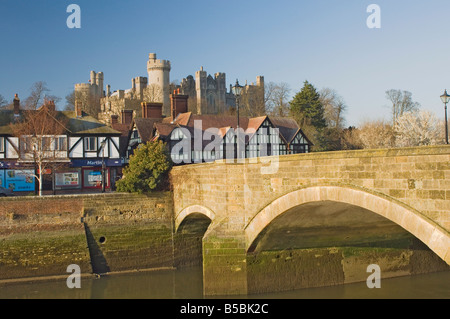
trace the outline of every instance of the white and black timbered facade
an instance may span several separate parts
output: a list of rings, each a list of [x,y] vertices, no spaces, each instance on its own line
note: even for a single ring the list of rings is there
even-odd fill
[[[182,164],[208,162],[223,159],[248,158],[256,158],[266,156],[275,156],[310,152],[312,144],[293,120],[284,118],[276,118],[272,119],[267,116],[258,118],[245,118],[241,120],[240,130],[236,130],[235,118],[223,116],[212,118],[212,116],[192,115],[180,117],[182,121],[170,123],[161,123],[155,126],[154,138],[159,138],[166,142],[169,148],[171,157],[175,164]],[[193,125],[194,120],[197,124]]]
[[[0,160],[17,160],[19,157],[19,139],[16,137],[9,136],[5,135],[0,135]]]
[[[38,173],[37,164],[37,153],[46,162],[44,175],[44,190],[72,190],[97,189],[102,188],[102,181],[105,180],[105,188],[111,187],[122,166],[122,161],[119,150],[119,138],[121,133],[116,131],[83,112],[63,111],[57,112],[50,117],[65,127],[64,133],[56,135],[34,136],[14,136],[11,125],[20,120],[21,112],[17,101],[16,109],[13,114],[12,111],[0,111],[0,185],[12,189],[16,192],[31,192],[37,190],[37,184],[33,176]]]

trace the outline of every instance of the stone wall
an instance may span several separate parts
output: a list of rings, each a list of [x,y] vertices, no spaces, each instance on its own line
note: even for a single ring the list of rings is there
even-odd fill
[[[82,200],[73,197],[48,199],[32,197],[22,197],[24,198],[0,199],[0,280],[5,279],[59,275],[66,274],[67,265],[78,264],[83,273],[91,273],[90,259],[84,230],[81,222]]]
[[[172,212],[172,193],[159,193],[151,196],[122,194],[83,195],[45,197],[41,198],[35,197],[0,198],[0,280],[30,277],[53,276],[67,276],[66,269],[69,264],[79,264],[83,273],[99,273],[150,268],[173,267]]]

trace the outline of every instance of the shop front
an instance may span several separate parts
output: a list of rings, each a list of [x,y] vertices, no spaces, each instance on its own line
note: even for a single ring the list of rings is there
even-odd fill
[[[103,182],[102,168],[104,163],[104,171],[105,189],[111,189],[122,165],[122,161],[119,159],[110,159],[100,160],[95,159],[91,160],[72,160],[71,166],[72,172],[65,172],[61,179],[62,183],[76,183],[80,189],[89,190],[102,189],[102,180]]]
[[[28,167],[24,167],[20,166],[17,162],[5,162],[0,162],[0,186],[10,189],[15,193],[35,192],[36,186],[34,174],[36,172]]]

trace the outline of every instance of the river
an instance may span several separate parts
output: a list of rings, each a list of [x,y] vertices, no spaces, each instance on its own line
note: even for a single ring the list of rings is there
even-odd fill
[[[43,282],[9,284],[0,286],[0,299],[202,299],[202,275],[201,268],[192,268],[181,270],[167,270],[131,273],[111,275],[96,279],[90,277],[81,279],[81,289],[69,289],[64,279],[55,281]],[[312,288],[269,294],[263,294],[233,297],[239,299],[382,299],[450,299],[450,271],[436,273],[385,279],[381,280],[381,289],[369,289],[365,282],[361,283],[319,288]]]

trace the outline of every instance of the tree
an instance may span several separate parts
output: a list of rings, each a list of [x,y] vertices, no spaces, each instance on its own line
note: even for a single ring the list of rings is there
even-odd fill
[[[3,108],[8,105],[8,101],[0,94],[0,109]]]
[[[390,148],[394,146],[394,131],[392,125],[383,120],[375,120],[373,121],[367,121],[362,124],[359,129],[359,139],[363,148],[367,149],[386,148]]]
[[[284,82],[278,83],[269,82],[266,86],[265,91],[267,104],[266,105],[267,110],[273,115],[283,117],[289,116],[289,97],[291,90],[290,85]]]
[[[312,125],[315,129],[320,130],[326,127],[326,122],[324,116],[324,110],[323,105],[320,99],[320,96],[315,87],[306,80],[303,87],[300,92],[298,92],[290,103],[290,114],[298,121],[301,126],[308,125]]]
[[[391,109],[392,117],[392,125],[394,126],[398,118],[404,114],[404,113],[418,110],[420,107],[420,103],[412,101],[412,93],[407,91],[395,90],[391,89],[391,90],[386,91],[386,95],[387,99],[391,101],[392,105]]]
[[[324,108],[324,117],[327,124],[327,127],[332,128],[342,129],[345,123],[343,115],[347,108],[347,107],[342,97],[338,95],[336,91],[332,89],[328,88],[323,88],[319,93],[321,102]]]
[[[251,117],[255,117],[262,116],[266,114],[266,105],[265,88],[261,86],[244,86],[240,97],[239,98],[240,115],[245,116]]]
[[[429,145],[444,144],[444,125],[436,117],[433,113],[426,111],[416,111],[414,112],[408,112],[400,116],[397,120],[394,128],[396,135],[396,146],[401,147],[407,147]]]
[[[20,157],[23,162],[34,166],[35,170],[34,176],[37,180],[39,184],[39,196],[42,196],[43,174],[48,169],[55,169],[60,161],[67,158],[67,141],[64,135],[67,130],[65,120],[57,119],[57,113],[54,108],[54,103],[50,102],[46,102],[46,104],[37,110],[24,110],[18,122],[11,124],[11,128],[15,136],[19,137],[20,143]]]
[[[46,82],[42,81],[39,81],[34,83],[30,89],[30,93],[29,97],[25,101],[25,109],[30,110],[35,110],[39,107],[46,101],[52,101],[58,103],[61,99],[53,95],[48,94],[50,91],[47,86]]]
[[[73,91],[65,97],[66,103],[65,110],[74,110],[76,101],[82,102],[82,110],[94,118],[98,118],[98,114],[100,111],[100,98],[95,96],[90,93],[82,91],[74,91]]]
[[[144,89],[143,94],[143,101],[146,102],[155,102],[159,103],[163,102],[163,93],[160,86],[156,84],[150,84]]]
[[[324,111],[322,103],[320,100],[320,96],[315,87],[306,80],[303,87],[300,92],[298,92],[290,103],[290,116],[294,118],[300,126],[303,131],[314,144],[314,151],[322,151],[329,150],[326,144],[327,142],[324,132],[326,126],[326,122],[324,116]]]
[[[64,109],[67,111],[71,111],[75,109],[75,91],[72,91],[70,94],[66,95],[65,100],[66,100],[66,104]]]
[[[164,189],[167,185],[168,179],[168,173],[173,165],[165,143],[161,141],[150,142],[140,145],[130,157],[129,166],[124,169],[124,177],[116,183],[117,189],[120,192],[141,193]]]

